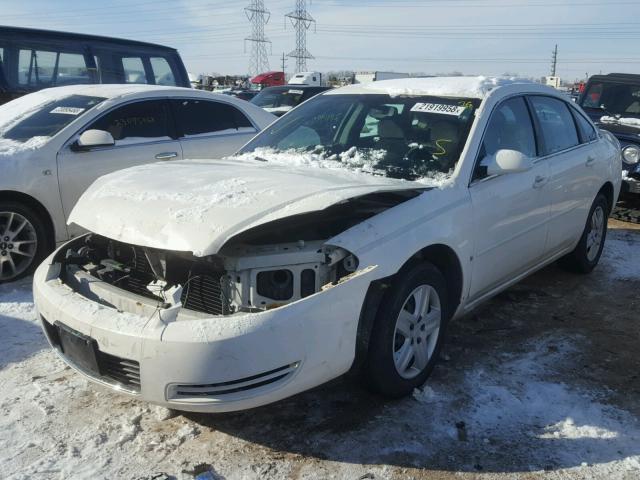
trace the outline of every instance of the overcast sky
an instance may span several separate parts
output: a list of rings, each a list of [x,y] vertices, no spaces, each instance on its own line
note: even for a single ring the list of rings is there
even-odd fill
[[[403,72],[439,73],[457,71],[467,74],[496,74],[509,73],[538,77],[549,74],[551,54],[555,44],[559,44],[558,75],[569,81],[594,73],[623,72],[640,73],[640,54],[637,47],[640,34],[637,24],[640,17],[640,0],[312,0],[308,11],[317,21],[317,28],[311,27],[308,34],[308,49],[316,58],[308,62],[308,68],[316,70],[389,70]],[[117,36],[169,45],[179,50],[189,71],[196,74],[205,73],[241,74],[249,70],[249,47],[244,40],[252,31],[243,9],[251,0],[99,0],[1,0],[0,24]],[[270,67],[280,69],[282,52],[288,53],[295,48],[294,30],[289,23],[285,28],[285,14],[294,9],[295,0],[264,0],[265,6],[272,14],[264,32],[272,42]],[[296,61],[288,59],[287,71],[291,73]]]

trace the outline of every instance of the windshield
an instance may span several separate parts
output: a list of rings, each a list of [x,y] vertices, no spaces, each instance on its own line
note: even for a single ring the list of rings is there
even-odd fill
[[[26,114],[6,126],[4,131],[0,131],[0,138],[23,142],[35,137],[52,137],[74,120],[81,116],[101,102],[106,98],[77,95],[72,95],[42,105]],[[0,114],[4,113],[0,109]]]
[[[585,108],[601,110],[604,115],[640,118],[640,85],[599,82],[589,84],[588,89],[583,96],[581,106]]]
[[[260,160],[361,170],[369,173],[410,180],[440,177],[451,174],[464,146],[480,99],[450,98],[429,96],[393,97],[382,94],[368,94],[360,95],[334,94],[314,97],[269,127],[247,144],[239,153]]]
[[[263,108],[276,108],[287,107],[292,108],[298,105],[301,101],[304,91],[300,89],[291,88],[283,90],[279,89],[274,91],[263,91],[251,101],[256,105]]]

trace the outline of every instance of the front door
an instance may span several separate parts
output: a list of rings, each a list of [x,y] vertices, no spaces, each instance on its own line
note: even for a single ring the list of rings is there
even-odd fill
[[[473,207],[474,255],[472,263],[472,276],[469,298],[472,302],[540,262],[545,254],[551,200],[548,190],[549,166],[546,161],[534,160],[533,168],[527,171],[496,176],[487,176],[482,167],[477,167],[469,190]],[[480,154],[480,159],[493,155],[500,149],[516,150],[535,160],[537,156],[537,147],[531,117],[526,103],[521,96],[505,100],[492,114],[487,127]]]
[[[115,145],[108,147],[97,147],[87,151],[73,151],[68,143],[58,154],[58,171],[60,194],[66,218],[82,193],[100,176],[132,166],[164,160],[175,160],[183,157],[180,142],[175,139],[169,119],[167,102],[163,100],[144,100],[117,107],[89,124],[83,131],[93,129],[108,131],[114,137]],[[83,231],[76,225],[69,225],[69,234],[75,236]]]

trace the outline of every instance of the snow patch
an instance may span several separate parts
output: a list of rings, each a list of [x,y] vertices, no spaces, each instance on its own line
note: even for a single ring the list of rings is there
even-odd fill
[[[338,94],[369,93],[379,93],[386,94],[392,97],[405,96],[436,96],[462,98],[482,98],[495,88],[513,84],[530,84],[534,82],[516,77],[492,77],[478,76],[476,77],[443,77],[421,78],[411,78],[388,80],[344,87],[327,93],[331,95]]]
[[[636,127],[640,127],[640,119],[636,118],[630,118],[606,116],[602,116],[599,121],[604,124],[612,124],[619,125]]]

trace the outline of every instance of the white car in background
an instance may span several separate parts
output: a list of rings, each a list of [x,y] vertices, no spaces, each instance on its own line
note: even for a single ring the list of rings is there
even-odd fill
[[[288,397],[360,367],[373,389],[391,397],[406,395],[424,382],[434,367],[448,321],[465,313],[531,273],[558,259],[568,268],[586,274],[598,264],[606,236],[607,218],[621,188],[620,147],[613,135],[597,130],[582,110],[551,88],[531,83],[479,77],[392,80],[328,91],[307,101],[263,131],[232,158],[136,167],[102,177],[84,193],[69,219],[92,232],[61,247],[40,266],[34,275],[34,298],[47,338],[67,363],[96,382],[151,402],[182,410],[217,412],[250,408]]]
[[[179,160],[183,158],[207,158],[230,155],[276,118],[259,108],[231,97],[183,88],[140,85],[76,85],[45,90],[22,97],[0,107],[0,283],[17,279],[30,273],[54,246],[83,232],[75,225],[67,226],[66,220],[80,195],[99,176],[127,167],[153,162]]]

